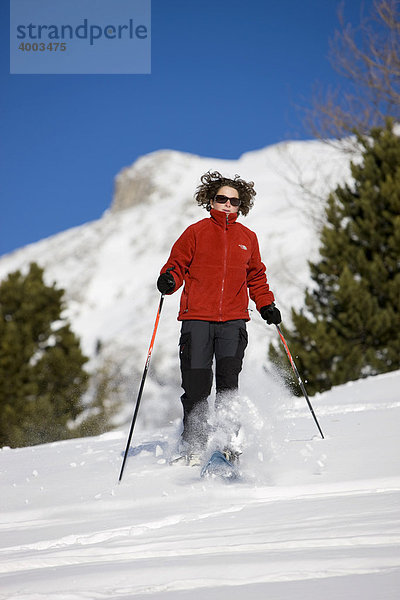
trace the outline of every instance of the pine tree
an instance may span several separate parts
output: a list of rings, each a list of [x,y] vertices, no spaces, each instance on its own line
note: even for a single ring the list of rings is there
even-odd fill
[[[79,340],[71,330],[69,323],[62,317],[64,290],[44,284],[43,269],[33,262],[25,276],[19,271],[10,274],[0,285],[0,445],[23,446],[63,439],[71,436],[67,423],[73,420],[83,411],[82,398],[88,383],[88,376],[83,367],[87,360],[80,348]]]
[[[363,377],[393,370],[400,368],[400,137],[394,133],[392,122],[388,121],[386,127],[373,129],[368,137],[357,137],[362,149],[362,161],[351,165],[352,182],[336,189],[329,197],[326,212],[326,223],[321,232],[320,262],[310,264],[313,287],[305,293],[305,308],[299,311],[292,310],[293,329],[284,331],[310,394],[329,389],[333,386]],[[282,367],[287,361],[282,350],[271,345],[270,358]]]

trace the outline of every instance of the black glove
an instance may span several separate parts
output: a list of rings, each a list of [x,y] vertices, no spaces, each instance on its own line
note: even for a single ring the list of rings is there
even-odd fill
[[[175,286],[175,280],[173,276],[168,272],[165,272],[160,275],[157,281],[157,287],[159,291],[163,294],[171,293],[174,290]]]
[[[268,324],[275,324],[277,325],[281,323],[281,314],[279,310],[275,305],[273,301],[270,305],[265,306],[260,309],[260,313],[263,319],[267,321]]]

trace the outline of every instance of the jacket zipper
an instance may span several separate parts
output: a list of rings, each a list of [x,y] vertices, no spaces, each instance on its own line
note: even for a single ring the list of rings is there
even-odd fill
[[[229,214],[227,214],[226,217],[226,223],[224,235],[224,261],[223,274],[221,290],[220,303],[219,312],[220,316],[220,320],[222,320],[223,298],[224,288],[226,275],[227,259],[227,237],[229,218]]]

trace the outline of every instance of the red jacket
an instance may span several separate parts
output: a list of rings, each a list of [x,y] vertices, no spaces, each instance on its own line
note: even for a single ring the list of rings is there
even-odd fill
[[[211,208],[211,217],[202,220],[188,227],[173,245],[169,259],[160,272],[164,273],[170,267],[176,268],[171,272],[176,282],[175,291],[185,282],[181,298],[178,320],[188,320],[225,321],[237,319],[249,320],[248,305],[249,300],[248,291],[258,310],[274,301],[274,296],[267,282],[264,265],[261,260],[256,234],[246,227],[236,221],[238,213],[227,214]]]

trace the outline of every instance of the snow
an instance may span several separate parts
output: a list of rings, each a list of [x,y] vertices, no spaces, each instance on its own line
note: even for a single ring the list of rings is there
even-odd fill
[[[345,384],[315,397],[312,402],[326,438],[321,440],[303,398],[293,398],[266,376],[257,402],[243,400],[249,417],[244,423],[244,451],[241,461],[242,480],[232,484],[200,479],[198,467],[168,465],[180,432],[177,421],[155,430],[142,428],[140,415],[121,485],[117,482],[127,435],[127,428],[92,438],[77,439],[21,449],[3,449],[0,453],[1,512],[0,561],[0,598],[10,600],[82,600],[103,598],[145,600],[241,599],[245,595],[258,599],[290,600],[297,598],[336,600],[340,598],[359,600],[398,599],[400,581],[400,475],[398,470],[400,413],[400,371]],[[254,413],[268,417],[256,431]]]
[[[37,260],[45,269],[46,279],[66,289],[67,313],[93,365],[110,359],[127,373],[126,403],[118,429],[98,437],[78,439],[19,449],[3,448],[0,452],[0,600],[145,600],[237,599],[314,600],[393,600],[400,595],[400,476],[399,471],[400,371],[356,381],[310,398],[326,439],[321,439],[304,399],[291,396],[268,367],[267,352],[269,341],[277,338],[275,329],[266,325],[253,309],[248,327],[250,339],[240,383],[241,400],[237,410],[242,426],[241,481],[231,484],[199,478],[199,468],[169,465],[179,440],[181,412],[177,349],[179,324],[176,320],[179,293],[165,300],[139,415],[122,483],[117,484],[129,426],[160,298],[154,283],[174,241],[187,225],[207,215],[191,201],[199,176],[210,168],[256,181],[256,205],[243,223],[257,232],[269,280],[286,323],[290,318],[290,307],[302,305],[304,288],[310,283],[308,261],[318,255],[318,233],[325,197],[337,183],[349,179],[348,156],[319,142],[292,142],[248,153],[236,161],[223,161],[164,151],[145,156],[118,176],[119,184],[126,178],[149,190],[148,196],[136,199],[130,208],[109,211],[100,219],[23,248],[0,259],[0,278]],[[99,339],[102,343],[99,356],[95,351]]]

